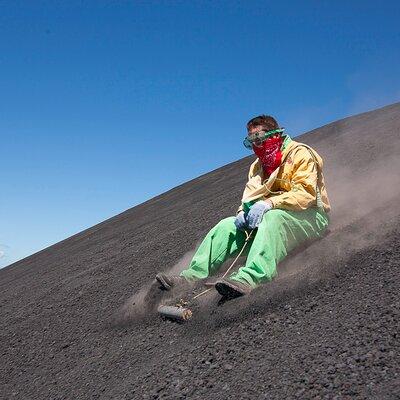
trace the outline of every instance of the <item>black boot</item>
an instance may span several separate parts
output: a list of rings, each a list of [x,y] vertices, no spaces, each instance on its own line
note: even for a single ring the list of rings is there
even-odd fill
[[[226,298],[234,298],[242,296],[248,294],[252,291],[252,287],[250,285],[246,284],[227,278],[220,280],[216,282],[215,287],[220,295]]]
[[[180,287],[187,286],[189,285],[188,281],[184,278],[180,276],[166,275],[168,274],[162,273],[158,273],[155,277],[156,281],[160,284],[161,289],[167,291],[172,290],[173,287]]]

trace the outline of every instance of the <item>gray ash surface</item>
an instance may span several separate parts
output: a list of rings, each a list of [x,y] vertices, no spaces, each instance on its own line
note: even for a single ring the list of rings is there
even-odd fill
[[[120,309],[131,296],[150,283],[156,272],[172,268],[221,218],[235,214],[253,157],[248,157],[199,177],[8,267],[0,271],[1,332],[0,337],[0,399],[225,399],[231,397],[245,399],[351,399],[355,398],[400,399],[400,358],[399,354],[400,310],[399,194],[400,104],[394,105],[332,123],[295,139],[312,145],[324,157],[327,186],[332,202],[331,231],[327,237],[290,257],[279,268],[280,273],[276,280],[259,288],[249,296],[217,306],[217,296],[212,295],[187,324],[179,324],[163,320],[151,312],[132,313],[124,323],[116,322]]]

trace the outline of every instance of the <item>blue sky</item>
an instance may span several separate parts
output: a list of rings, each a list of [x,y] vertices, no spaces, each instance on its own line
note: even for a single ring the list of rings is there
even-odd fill
[[[346,116],[400,101],[400,6],[398,2],[358,1],[100,1],[0,1],[0,266],[4,266],[121,212],[177,185],[249,154],[242,145],[246,120],[261,113],[274,114],[293,136]]]

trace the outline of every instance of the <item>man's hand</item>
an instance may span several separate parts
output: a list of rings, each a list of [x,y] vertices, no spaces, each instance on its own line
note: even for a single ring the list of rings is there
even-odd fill
[[[273,207],[272,203],[268,200],[262,200],[257,202],[251,207],[249,212],[247,216],[247,225],[249,229],[254,229],[258,227],[262,220],[264,214],[268,211],[272,209]]]
[[[244,230],[247,228],[247,224],[244,211],[240,211],[237,215],[235,221],[234,220],[235,225],[238,230]]]

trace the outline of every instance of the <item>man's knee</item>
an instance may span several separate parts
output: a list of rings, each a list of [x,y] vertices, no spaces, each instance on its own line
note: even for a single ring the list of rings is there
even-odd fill
[[[276,226],[283,223],[286,219],[287,211],[279,209],[273,209],[264,214],[262,221],[260,225],[271,226]]]
[[[235,217],[231,216],[230,216],[219,221],[215,227],[215,228],[223,230],[229,230],[229,231],[235,228],[235,223],[234,225]]]
[[[261,231],[270,236],[272,232],[281,231],[287,224],[287,215],[285,210],[277,209],[272,209],[264,214],[263,218],[258,228],[258,231]]]
[[[235,217],[228,217],[221,220],[209,231],[209,235],[213,237],[221,235],[229,234],[233,232],[236,228],[234,223],[235,219]]]

